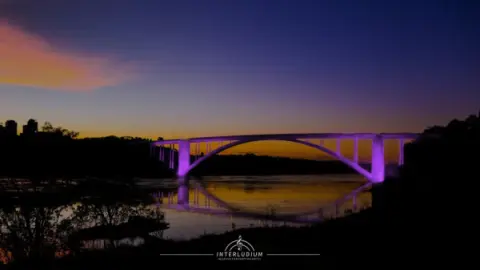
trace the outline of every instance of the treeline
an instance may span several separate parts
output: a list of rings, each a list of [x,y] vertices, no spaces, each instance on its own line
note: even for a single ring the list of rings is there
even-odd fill
[[[389,179],[373,190],[373,205],[378,217],[383,221],[382,226],[388,234],[390,239],[409,235],[403,241],[415,241],[422,244],[416,244],[415,248],[422,249],[425,245],[431,247],[435,246],[447,248],[445,244],[456,239],[467,239],[472,231],[468,230],[472,220],[476,218],[478,208],[476,183],[480,177],[480,115],[471,115],[464,120],[454,120],[444,126],[436,126],[427,128],[419,138],[405,147],[405,164],[400,170],[400,177]],[[458,225],[463,228],[457,231]]]
[[[110,137],[76,139],[79,133],[61,128],[47,127],[47,129],[43,128],[41,132],[27,136],[11,136],[0,138],[0,176],[17,177],[60,177],[71,178],[88,176],[101,177],[118,177],[122,178],[141,177],[166,177],[171,176],[172,172],[150,157],[150,140],[140,138],[108,136]]]
[[[174,177],[174,172],[169,167],[169,149],[164,149],[164,154],[167,159],[163,163],[159,159],[159,148],[153,151],[150,146],[151,140],[142,138],[124,137],[78,138],[80,133],[60,127],[56,127],[46,122],[39,133],[17,136],[0,136],[0,177],[23,177],[27,178],[38,177],[44,178],[49,177],[72,178],[89,176],[94,177],[114,177],[118,179],[124,178],[143,177],[153,178]],[[339,161],[318,161],[262,156],[248,155],[227,155],[215,156],[208,159],[192,171],[192,175],[251,175],[274,174],[309,174],[332,173],[354,173],[351,169]],[[174,151],[175,161],[178,153]]]

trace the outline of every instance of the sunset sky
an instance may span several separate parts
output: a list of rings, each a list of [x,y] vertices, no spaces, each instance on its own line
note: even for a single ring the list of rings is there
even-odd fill
[[[266,133],[334,132],[418,132],[430,125],[443,124],[455,117],[461,118],[480,109],[480,1],[388,0],[331,0],[268,0],[90,0],[76,1],[54,0],[0,0],[0,122],[13,118],[21,124],[32,118],[79,131],[84,136],[123,135],[165,138]],[[304,146],[293,147],[268,144],[253,144],[246,150],[261,153],[291,151],[291,155],[303,155]]]

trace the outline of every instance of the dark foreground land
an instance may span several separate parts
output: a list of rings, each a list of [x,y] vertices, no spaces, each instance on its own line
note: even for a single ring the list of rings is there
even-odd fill
[[[85,251],[63,257],[54,261],[38,261],[22,262],[10,265],[12,269],[44,269],[83,269],[94,268],[131,269],[148,269],[155,266],[186,267],[238,267],[242,266],[271,268],[289,265],[299,269],[305,269],[313,267],[321,267],[331,269],[348,266],[363,267],[383,267],[390,260],[397,260],[404,263],[424,263],[435,258],[440,250],[446,246],[440,239],[436,239],[428,229],[387,225],[381,227],[381,223],[373,222],[375,214],[370,209],[361,213],[320,225],[302,228],[277,227],[253,228],[236,230],[219,235],[208,235],[189,241],[181,241],[159,240],[154,238],[148,239],[146,244],[139,247],[118,247],[114,249],[93,251]],[[255,250],[263,253],[262,259],[258,261],[220,261],[214,256],[164,256],[168,254],[214,254],[223,250],[228,243],[237,239],[240,235],[254,246]],[[270,256],[268,254],[321,254],[318,256]]]
[[[57,263],[66,269],[82,269],[95,262],[99,263],[99,260],[103,260],[104,265],[114,265],[118,267],[140,266],[145,267],[159,262],[180,266],[192,266],[196,265],[205,267],[210,266],[234,267],[240,264],[246,264],[252,267],[271,266],[269,267],[280,266],[289,262],[300,268],[316,266],[336,265],[338,260],[350,255],[358,255],[358,249],[365,244],[369,245],[367,236],[354,236],[357,238],[349,238],[355,234],[368,233],[368,227],[355,217],[357,224],[338,223],[319,227],[303,228],[290,228],[286,227],[242,229],[229,232],[219,235],[209,235],[185,242],[161,241],[154,241],[140,248],[117,250],[105,256],[103,252],[84,254],[76,258],[65,258]],[[194,254],[214,254],[225,249],[227,244],[237,239],[240,235],[254,246],[255,250],[264,253],[261,261],[219,261],[215,256],[191,256],[187,257],[169,256],[163,256],[159,254],[183,254],[187,253]],[[287,256],[271,256],[267,254],[320,254],[320,256],[291,257]],[[351,232],[351,235],[338,235],[346,232]],[[120,262],[118,257],[122,258]]]
[[[480,118],[475,114],[462,121],[454,120],[444,127],[434,127],[426,129],[420,138],[405,146],[405,162],[397,178],[391,178],[372,188],[372,208],[353,215],[304,228],[256,228],[237,230],[220,235],[208,235],[195,240],[175,242],[155,237],[152,232],[169,229],[161,214],[141,207],[150,203],[151,198],[143,191],[136,189],[133,182],[123,181],[123,185],[101,184],[95,180],[75,185],[68,185],[65,181],[58,183],[45,176],[31,178],[34,188],[21,189],[24,185],[2,185],[0,197],[0,227],[3,231],[0,235],[0,252],[10,253],[9,264],[2,267],[16,269],[87,269],[91,268],[132,269],[143,269],[186,266],[204,268],[219,266],[225,268],[235,267],[268,268],[289,266],[304,269],[313,267],[330,269],[350,267],[401,268],[435,267],[452,263],[461,268],[468,258],[477,255],[464,251],[476,245],[473,235],[479,230],[474,226],[478,208],[477,181],[480,177],[478,167],[480,161]],[[215,253],[223,250],[228,243],[237,239],[240,235],[264,255],[261,261],[219,261],[213,256],[163,256],[160,254],[191,253]],[[142,237],[146,242],[139,246],[112,246],[102,250],[88,251],[81,245],[82,241],[98,239],[121,239],[127,237]],[[65,221],[59,220],[57,208],[72,202],[81,202],[70,219]],[[268,256],[273,253],[315,253],[321,256],[298,257],[290,256],[279,257]],[[97,229],[89,229],[85,224],[95,224]],[[59,257],[60,249],[65,252]]]

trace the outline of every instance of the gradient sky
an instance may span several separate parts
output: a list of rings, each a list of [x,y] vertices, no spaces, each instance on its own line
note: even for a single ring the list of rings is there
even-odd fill
[[[402,0],[330,0],[270,0],[91,0],[75,1],[53,0],[0,0],[0,119],[16,119],[21,124],[31,117],[79,131],[85,136],[124,135],[167,138],[262,133],[320,132],[389,132],[420,131],[427,126],[445,123],[455,117],[461,118],[478,111],[480,102],[480,1]],[[291,151],[303,151],[300,146]]]

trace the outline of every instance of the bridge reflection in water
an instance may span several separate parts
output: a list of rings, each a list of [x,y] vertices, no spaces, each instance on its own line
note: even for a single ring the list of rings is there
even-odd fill
[[[306,223],[317,222],[323,219],[342,216],[351,211],[357,211],[370,205],[371,198],[370,193],[360,191],[354,196],[347,198],[343,201],[337,199],[344,197],[365,184],[361,176],[355,175],[309,175],[305,176],[273,176],[243,177],[222,177],[222,179],[211,177],[205,177],[205,188],[208,192],[206,197],[201,188],[190,188],[188,208],[177,204],[178,199],[176,193],[157,193],[153,194],[158,202],[156,206],[167,212],[167,221],[181,224],[172,224],[171,228],[166,232],[168,236],[170,230],[177,230],[178,225],[186,230],[194,224],[199,227],[206,226],[201,230],[210,231],[210,226],[217,226],[216,233],[229,229],[229,223],[228,218],[239,227],[263,225],[268,220],[269,224],[298,223]],[[213,194],[221,200],[229,203],[229,207],[240,209],[237,211],[231,211],[222,204],[209,197],[208,193]],[[319,213],[318,208],[323,208],[323,213]],[[299,213],[308,213],[297,218]],[[209,214],[207,217],[198,213]]]
[[[249,143],[261,141],[284,141],[306,146],[316,149],[341,162],[348,166],[366,179],[367,184],[358,190],[354,190],[351,198],[356,207],[356,194],[374,184],[378,184],[383,182],[389,167],[386,163],[385,150],[385,140],[398,140],[399,153],[397,166],[403,164],[404,158],[404,146],[405,140],[411,140],[417,138],[418,134],[407,133],[307,133],[305,134],[266,134],[208,137],[184,139],[163,140],[152,142],[151,155],[156,156],[165,164],[169,163],[169,168],[176,171],[177,181],[179,185],[178,190],[177,209],[187,211],[209,211],[213,213],[212,209],[201,209],[195,206],[190,206],[189,177],[190,172],[208,158],[218,154],[230,148]],[[359,140],[369,140],[371,144],[371,151],[370,168],[366,169],[359,157]],[[203,194],[210,197],[218,205],[236,214],[241,214],[238,209],[217,198],[206,190],[202,190]],[[342,142],[350,139],[353,143],[353,159],[349,158],[342,153]],[[304,221],[300,216],[310,216],[312,213],[303,213],[295,216],[283,216],[284,220]],[[335,140],[335,149],[329,149],[325,144],[325,140]],[[339,204],[343,204],[345,199],[350,199],[348,196],[335,203],[337,209]],[[205,144],[205,154],[200,154],[201,144]],[[220,143],[216,149],[212,149],[212,143]],[[323,220],[323,210],[319,210],[320,220]]]
[[[151,143],[151,156],[157,158],[164,164],[168,164],[169,168],[175,171],[177,178],[178,190],[176,198],[168,194],[154,194],[158,201],[158,207],[179,211],[242,217],[257,219],[301,223],[307,223],[320,222],[326,219],[338,217],[345,213],[345,208],[350,208],[349,212],[354,212],[363,207],[358,204],[359,195],[364,193],[373,185],[382,183],[388,174],[395,174],[396,168],[404,163],[404,143],[417,138],[419,134],[409,133],[307,133],[303,134],[266,134],[226,136],[165,140],[156,141]],[[306,146],[324,153],[330,157],[340,161],[364,177],[364,184],[356,187],[348,193],[342,194],[328,205],[323,205],[309,211],[297,211],[293,213],[279,213],[274,209],[261,212],[255,211],[250,211],[229,202],[228,198],[223,199],[197,183],[192,185],[189,173],[207,159],[233,147],[260,141],[284,141]],[[386,140],[396,140],[398,145],[398,159],[396,164],[386,164],[385,145]],[[359,151],[359,140],[366,140],[370,142],[371,154],[368,162],[370,166],[364,164],[364,160],[360,160]],[[353,156],[351,157],[342,152],[342,144],[346,141],[351,141],[353,145]],[[325,140],[335,140],[335,146],[332,150],[325,144]],[[205,152],[201,151],[203,143],[205,146]],[[202,206],[201,194],[205,198]],[[215,142],[217,148],[211,147]]]

